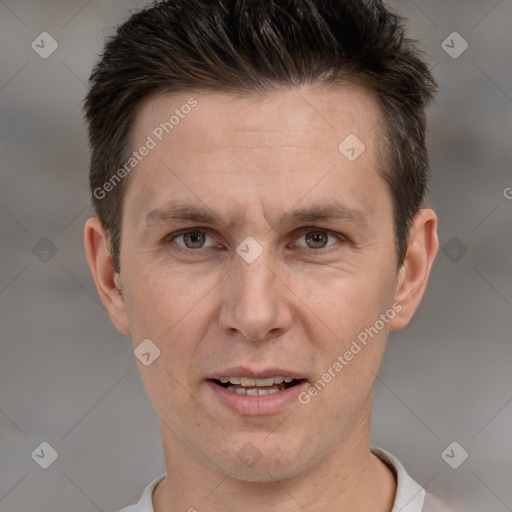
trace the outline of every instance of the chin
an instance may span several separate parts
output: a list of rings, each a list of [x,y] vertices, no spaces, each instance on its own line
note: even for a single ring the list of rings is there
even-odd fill
[[[229,447],[226,452],[222,454],[223,464],[226,473],[229,473],[231,477],[245,482],[268,483],[294,478],[304,472],[310,464],[305,456],[305,451],[295,446],[277,446],[268,442],[264,443],[264,438],[257,441],[248,440],[244,442],[235,444],[240,447],[233,452],[233,446]]]
[[[276,464],[275,461],[264,462],[262,458],[254,468],[246,468],[237,464],[232,464],[232,470],[230,470],[230,477],[244,482],[257,483],[270,483],[278,481],[282,481],[296,477],[303,472],[297,468],[291,467],[283,468],[280,464]]]

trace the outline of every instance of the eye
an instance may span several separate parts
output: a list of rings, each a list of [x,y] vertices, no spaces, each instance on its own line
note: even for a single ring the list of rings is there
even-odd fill
[[[174,244],[177,246],[176,250],[191,253],[198,253],[202,250],[213,248],[222,248],[208,233],[206,229],[193,228],[191,229],[186,229],[170,234],[164,241],[165,244]],[[301,230],[302,234],[295,241],[292,248],[300,247],[307,249],[311,249],[313,254],[318,255],[331,252],[336,250],[333,246],[346,239],[343,235],[326,230],[316,228],[306,227]]]
[[[327,230],[307,228],[307,229],[295,244],[298,247],[305,247],[311,249],[322,249],[330,247],[343,240],[343,235],[335,234]],[[304,243],[300,243],[300,240],[304,240]],[[322,250],[317,252],[323,252]]]
[[[195,249],[201,249],[209,247],[212,247],[216,244],[212,244],[206,247],[205,244],[206,240],[209,239],[213,241],[206,231],[198,229],[193,229],[191,230],[184,230],[180,232],[176,233],[169,237],[167,241],[170,242],[172,241],[184,249],[194,250]]]

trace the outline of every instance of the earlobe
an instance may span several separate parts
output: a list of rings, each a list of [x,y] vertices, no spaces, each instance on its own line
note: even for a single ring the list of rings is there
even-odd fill
[[[398,273],[395,301],[402,305],[402,309],[390,323],[391,330],[397,330],[406,327],[420,303],[426,288],[432,265],[438,250],[439,244],[437,234],[437,217],[434,211],[430,209],[422,209],[414,216],[413,223],[410,231],[407,252],[403,264]]]
[[[129,335],[130,331],[124,299],[122,293],[122,287],[120,277],[115,271],[108,245],[108,236],[98,217],[91,217],[86,222],[84,234],[84,241],[87,258],[97,289],[101,299],[107,310],[112,321],[116,327],[122,334]]]

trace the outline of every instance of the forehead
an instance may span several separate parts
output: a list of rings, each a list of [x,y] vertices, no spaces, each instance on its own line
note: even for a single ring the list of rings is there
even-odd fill
[[[144,215],[178,195],[194,203],[210,206],[213,200],[226,210],[235,202],[256,205],[271,203],[288,207],[314,188],[317,195],[323,192],[335,197],[337,187],[344,188],[348,200],[344,203],[356,202],[358,189],[375,186],[375,180],[382,180],[377,174],[376,145],[380,113],[377,101],[370,93],[360,87],[350,86],[331,91],[307,88],[284,90],[262,96],[240,96],[200,91],[148,97],[139,107],[133,131],[132,144],[135,149],[147,145],[150,138],[152,148],[131,174],[125,202],[132,202],[130,213],[138,223]],[[355,136],[364,146],[364,152],[352,162],[340,150],[340,143]],[[285,190],[289,200],[282,197]],[[321,186],[313,185],[320,180]]]
[[[361,87],[348,85],[335,90],[303,88],[281,90],[263,95],[236,95],[199,91],[167,95],[154,95],[145,99],[139,107],[135,123],[134,138],[136,142],[146,135],[151,133],[162,123],[168,122],[172,116],[172,134],[174,149],[193,150],[215,149],[221,150],[226,146],[234,146],[238,143],[261,146],[261,142],[268,140],[276,144],[298,140],[304,148],[318,148],[318,141],[309,140],[302,135],[308,131],[338,136],[359,132],[362,136],[380,120],[379,106],[373,95]],[[322,149],[333,150],[331,140],[321,144]],[[186,107],[193,99],[196,104],[193,108]]]

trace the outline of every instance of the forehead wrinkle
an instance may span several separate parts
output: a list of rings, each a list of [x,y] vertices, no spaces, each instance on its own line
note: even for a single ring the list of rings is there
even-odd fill
[[[238,128],[229,131],[232,133],[239,133],[237,132],[246,133],[275,133],[298,132],[306,132],[317,131],[313,129],[289,128],[280,128],[264,127],[260,129]]]
[[[262,150],[262,149],[279,151],[284,150],[297,150],[310,152],[317,152],[321,154],[325,154],[326,150],[322,149],[311,148],[303,146],[297,146],[288,144],[268,145],[261,145],[257,144],[253,146],[228,146],[220,147],[209,149],[203,151],[199,150],[196,150],[195,153],[207,153],[227,151],[230,152],[234,152],[242,150]],[[331,150],[332,152],[336,152],[338,148]]]

